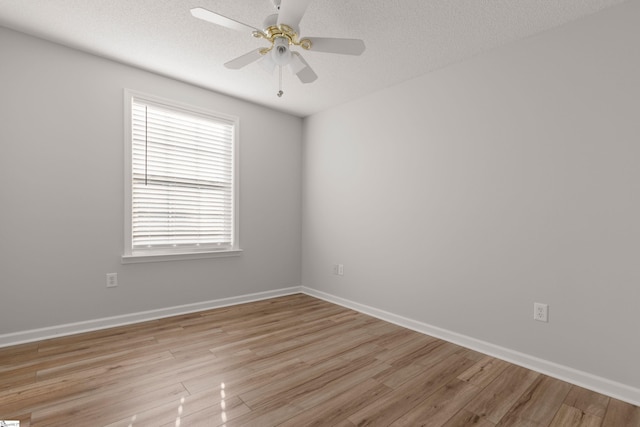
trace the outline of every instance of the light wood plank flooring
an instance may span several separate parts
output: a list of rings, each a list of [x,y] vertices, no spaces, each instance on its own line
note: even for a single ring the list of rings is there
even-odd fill
[[[621,427],[640,426],[639,408],[441,340],[426,336],[305,295],[295,295],[269,300],[0,349],[0,419],[19,419],[23,426],[343,426],[590,426]]]

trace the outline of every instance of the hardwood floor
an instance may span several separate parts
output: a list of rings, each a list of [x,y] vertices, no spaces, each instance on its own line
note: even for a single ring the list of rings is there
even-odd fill
[[[586,426],[623,427],[640,425],[640,408],[508,363],[302,294],[291,296],[0,349],[0,419],[19,419],[24,426],[337,426]]]

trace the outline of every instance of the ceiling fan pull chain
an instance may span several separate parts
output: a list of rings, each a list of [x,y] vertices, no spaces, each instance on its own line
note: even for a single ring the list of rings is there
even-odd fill
[[[283,93],[282,86],[282,66],[279,66],[279,91],[277,94],[278,97],[282,97]]]

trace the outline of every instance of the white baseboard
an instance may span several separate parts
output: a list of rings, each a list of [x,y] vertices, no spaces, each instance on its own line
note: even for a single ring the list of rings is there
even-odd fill
[[[414,320],[313,289],[306,287],[302,287],[302,292],[308,295],[334,303],[397,325],[471,349],[561,380],[629,403],[640,407],[640,389],[588,373],[493,344]]]
[[[301,287],[292,287],[276,290],[256,293],[233,297],[171,307],[135,313],[54,326],[31,330],[0,335],[0,348],[20,344],[69,335],[131,324],[179,315],[262,300],[298,293],[301,293]]]
[[[131,324],[179,315],[262,300],[299,293],[303,293],[380,319],[428,335],[448,341],[547,375],[635,405],[640,407],[640,389],[529,355],[424,323],[306,287],[291,287],[277,290],[256,293],[135,313],[98,319],[0,335],[0,348],[20,344],[69,335]]]

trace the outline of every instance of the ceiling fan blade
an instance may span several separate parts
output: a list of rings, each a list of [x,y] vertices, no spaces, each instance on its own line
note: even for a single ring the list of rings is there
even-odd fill
[[[261,50],[260,48],[249,52],[243,55],[224,64],[225,67],[231,69],[239,69],[244,67],[258,60],[264,56],[261,54]]]
[[[259,31],[259,30],[251,26],[208,10],[200,7],[191,9],[191,14],[195,17],[211,23],[239,31]]]
[[[280,9],[278,15],[277,25],[285,24],[294,29],[295,33],[299,33],[299,24],[306,10],[310,0],[281,0]]]
[[[365,45],[363,40],[357,39],[330,38],[316,37],[306,37],[303,39],[308,39],[311,43],[310,51],[333,53],[349,55],[361,55],[365,50]]]
[[[316,80],[318,77],[301,55],[297,52],[293,52],[292,61],[290,67],[293,73],[296,74],[299,79],[302,83],[310,83]]]

